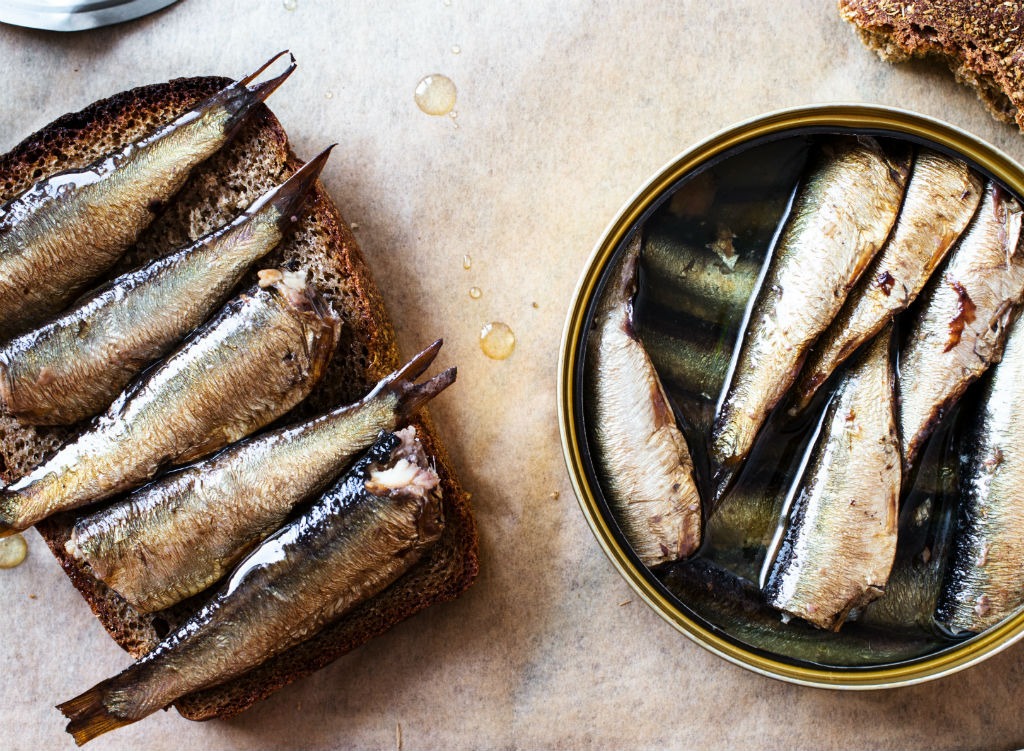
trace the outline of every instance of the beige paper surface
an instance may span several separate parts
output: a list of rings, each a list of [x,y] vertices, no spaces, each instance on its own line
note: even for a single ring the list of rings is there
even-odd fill
[[[165,712],[92,742],[92,749],[274,749],[397,748],[482,748],[1014,748],[1024,744],[1020,691],[1024,678],[1024,648],[1013,648],[953,678],[886,692],[840,693],[790,686],[732,666],[685,639],[637,599],[598,548],[571,492],[558,439],[555,399],[557,354],[565,313],[577,279],[604,227],[633,192],[675,154],[716,130],[769,110],[818,102],[870,102],[907,108],[951,122],[1024,160],[1024,136],[992,120],[981,104],[943,69],[925,65],[889,66],[864,49],[829,0],[597,3],[570,0],[506,3],[458,0],[382,3],[262,0],[185,0],[168,10],[130,24],[71,36],[0,27],[3,68],[0,152],[61,114],[123,89],[189,74],[241,75],[283,47],[292,49],[301,67],[270,101],[303,158],[339,142],[325,173],[326,186],[356,231],[390,308],[403,350],[410,353],[439,335],[447,339],[441,364],[459,366],[459,383],[432,408],[475,506],[481,533],[483,573],[461,600],[431,609],[232,721],[197,724]],[[33,531],[28,562],[0,575],[0,654],[6,674],[0,684],[0,749],[72,748],[55,705],[128,665]],[[412,101],[418,80],[442,72],[458,86],[457,118],[426,116]],[[500,362],[484,358],[476,339],[483,323],[506,321],[519,338],[513,357]]]

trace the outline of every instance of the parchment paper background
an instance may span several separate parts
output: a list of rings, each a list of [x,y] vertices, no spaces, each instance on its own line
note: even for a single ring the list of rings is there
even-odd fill
[[[557,434],[555,395],[557,349],[571,290],[602,230],[633,191],[678,152],[720,128],[776,108],[820,102],[874,102],[911,109],[954,123],[1024,160],[1024,136],[992,120],[972,93],[956,85],[946,69],[923,64],[889,67],[862,46],[829,1],[634,2],[431,0],[376,3],[299,0],[292,11],[279,0],[185,0],[163,12],[123,26],[70,36],[0,26],[0,151],[59,115],[120,90],[186,74],[243,75],[279,49],[291,48],[301,67],[270,102],[304,158],[337,141],[324,181],[358,236],[387,300],[405,353],[443,334],[442,365],[458,364],[460,382],[432,408],[474,503],[481,533],[483,572],[462,600],[432,609],[232,721],[197,724],[163,713],[94,741],[91,749],[286,749],[397,748],[406,748],[1014,748],[1024,744],[1024,649],[1017,647],[949,679],[898,691],[842,693],[789,686],[734,667],[688,641],[637,600],[597,547],[570,489]],[[72,748],[55,705],[128,665],[33,531],[28,562],[0,575],[0,749]],[[457,119],[425,116],[414,104],[413,91],[422,75],[447,74],[458,86]],[[485,358],[476,343],[482,323],[505,320],[519,338],[514,356],[502,363]]]

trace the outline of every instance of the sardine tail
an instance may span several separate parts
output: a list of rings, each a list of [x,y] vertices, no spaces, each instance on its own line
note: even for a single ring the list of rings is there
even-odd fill
[[[287,54],[289,55],[294,65],[294,56],[287,49],[281,51],[274,55],[253,72],[239,79],[237,83],[244,85],[248,85],[280,58]]]
[[[79,746],[107,732],[132,723],[136,720],[114,716],[106,705],[108,682],[104,681],[77,697],[58,705],[57,709],[70,720],[65,729],[74,739]]]
[[[282,51],[250,75],[240,80],[241,84],[246,85],[257,101],[263,101],[273,93],[291,74],[297,66],[294,56],[288,51]],[[249,83],[253,80],[284,54],[288,54],[290,58],[290,64],[282,73],[270,79],[249,86]]]
[[[398,409],[400,416],[404,418],[410,417],[417,412],[427,403],[456,381],[457,369],[453,367],[446,370],[421,384],[413,384],[406,382],[398,382],[404,386],[401,390],[400,403]]]
[[[416,355],[407,363],[396,371],[389,377],[388,381],[414,380],[424,373],[434,360],[443,343],[443,339],[438,339],[426,348]]]
[[[304,165],[276,189],[270,203],[280,216],[278,223],[282,230],[296,220],[307,197],[325,165],[334,145],[332,145]]]

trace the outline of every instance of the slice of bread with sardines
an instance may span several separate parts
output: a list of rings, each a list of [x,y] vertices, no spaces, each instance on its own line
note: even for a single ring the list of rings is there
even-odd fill
[[[184,697],[173,703],[181,715],[194,720],[231,717],[282,687],[322,667],[426,607],[458,596],[472,583],[478,571],[477,534],[468,501],[428,415],[421,411],[412,422],[440,479],[444,525],[440,538],[409,570],[380,593],[352,609],[326,628],[238,677]],[[377,288],[352,233],[318,180],[303,212],[290,224],[281,243],[248,271],[232,295],[260,284],[260,269],[301,269],[341,320],[339,344],[309,396],[266,429],[300,422],[363,398],[376,383],[402,365],[392,327]],[[263,194],[284,181],[303,164],[291,150],[284,128],[265,105],[258,103],[228,143],[193,169],[184,183],[171,198],[151,208],[157,216],[122,256],[92,287],[191,243],[233,219]],[[177,79],[124,92],[57,119],[0,157],[0,201],[9,201],[52,174],[86,166],[164,126],[232,82],[219,76]],[[66,573],[113,639],[135,658],[144,656],[217,593],[217,585],[163,610],[143,614],[99,580],[65,548],[76,521],[111,502],[105,501],[51,516],[35,525]],[[69,426],[33,426],[0,408],[0,484],[15,483],[88,425],[88,420]]]

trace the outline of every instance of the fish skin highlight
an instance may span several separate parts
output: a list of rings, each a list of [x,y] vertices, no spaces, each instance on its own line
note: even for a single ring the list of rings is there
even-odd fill
[[[899,356],[900,377],[898,383],[901,446],[905,472],[913,466],[925,441],[950,407],[1001,355],[1008,327],[1024,296],[1024,253],[1019,244],[1023,214],[1020,204],[995,183],[989,183],[973,221],[949,256],[945,264],[922,292],[919,312],[910,325],[908,334]]]
[[[818,438],[811,443],[806,468],[792,488],[788,526],[772,560],[766,565],[763,588],[767,604],[825,629],[838,630],[851,609],[863,606],[883,593],[894,559],[897,541],[898,502],[901,484],[901,467],[896,430],[893,384],[894,378],[890,352],[892,328],[891,324],[871,345],[845,375],[825,413]]]
[[[184,183],[194,167],[215,153],[236,133],[248,114],[289,76],[295,67],[294,57],[286,71],[272,79],[249,87],[248,83],[285,52],[281,53],[252,74],[228,86],[167,125],[84,168],[57,173],[41,181],[0,207],[0,340],[8,339],[50,319],[117,261],[155,217],[155,208],[170,199]]]
[[[834,370],[896,315],[910,305],[967,226],[976,210],[982,195],[983,179],[964,163],[928,149],[920,149],[915,157],[903,204],[891,236],[865,272],[831,325],[812,350],[796,388],[791,414],[802,411]]]
[[[296,504],[323,491],[357,453],[369,447],[383,431],[392,431],[455,380],[455,369],[450,369],[420,385],[413,382],[433,361],[441,345],[440,339],[385,379],[360,401],[296,425],[287,426],[240,442],[205,460],[160,479],[132,493],[129,497],[76,522],[66,546],[69,553],[140,612],[159,611],[214,584],[257,543],[279,528]]]
[[[663,382],[669,381],[683,390],[707,400],[717,400],[727,373],[731,348],[727,352],[696,327],[676,335],[655,327],[641,326],[639,335],[642,343]]]
[[[758,280],[762,262],[745,254],[738,257],[732,269],[711,250],[694,246],[678,240],[670,225],[656,227],[644,237],[641,263],[647,275],[646,293],[652,301],[668,309],[678,311],[706,321],[719,322],[735,327],[734,321],[739,319]]]
[[[890,156],[873,138],[837,139],[822,147],[822,158],[799,188],[746,323],[725,394],[719,408],[711,440],[711,460],[716,469],[716,499],[720,499],[751,450],[754,440],[773,408],[787,395],[812,344],[834,319],[849,291],[886,239],[896,218],[909,171],[910,154],[904,145],[895,145]]]
[[[379,593],[414,565],[439,538],[445,525],[438,477],[431,468],[412,427],[399,434],[385,434],[362,460],[310,508],[261,544],[236,569],[214,599],[146,655],[125,670],[57,708],[70,720],[66,729],[80,745],[108,731],[138,721],[191,692],[229,680],[306,639],[360,603]]]
[[[116,278],[78,301],[72,308],[39,329],[19,336],[0,350],[0,402],[22,422],[47,425],[69,425],[101,412],[145,366],[159,358],[220,307],[247,270],[278,244],[300,210],[328,156],[329,148],[295,173],[290,179],[263,195],[233,221],[169,255]]]
[[[1024,327],[1018,319],[1009,335],[1002,361],[987,376],[982,397],[963,442],[960,472],[960,503],[953,554],[936,611],[936,618],[953,632],[980,632],[998,623],[1024,605],[1024,578],[1020,575],[1024,558],[1024,522],[1020,502],[1024,479],[1024,451],[1020,439],[1020,428],[1024,421]]]
[[[82,433],[21,479],[0,490],[0,537],[20,531],[57,512],[80,507],[142,484],[166,466],[191,462],[238,440],[280,416],[303,399],[323,374],[339,337],[339,321],[313,290],[294,278],[301,272],[293,272],[267,290],[257,287],[233,299],[167,359],[145,373]]]
[[[632,310],[641,237],[637,234],[616,266],[594,319],[588,351],[588,374],[592,435],[609,501],[629,543],[645,566],[653,566],[687,557],[698,549],[702,532],[702,507],[694,476],[694,467],[686,441],[679,429],[655,369],[634,330]]]

